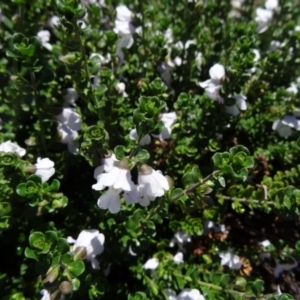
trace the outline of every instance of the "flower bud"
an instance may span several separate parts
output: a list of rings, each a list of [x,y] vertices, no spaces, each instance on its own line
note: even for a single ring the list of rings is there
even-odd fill
[[[74,252],[74,260],[83,259],[85,259],[87,255],[87,252],[86,247],[82,246],[79,246],[78,248],[77,246]]]
[[[174,186],[174,180],[169,176],[167,175],[163,176],[167,179],[168,183],[168,184],[171,190]]]
[[[31,174],[35,174],[35,173],[37,169],[38,168],[34,165],[28,165],[30,166],[26,166],[24,169],[24,172],[27,173]]]
[[[114,166],[119,167],[117,168],[121,169],[129,170],[129,163],[128,158],[123,158],[121,161],[117,162],[114,163]]]
[[[60,268],[60,266],[58,266],[54,268],[52,267],[51,266],[47,272],[46,277],[43,281],[43,283],[53,283],[56,279],[58,276]]]
[[[142,164],[139,169],[139,174],[142,175],[149,175],[151,174],[153,170],[152,167],[151,167],[146,164]]]
[[[71,282],[67,281],[64,281],[60,284],[59,289],[61,293],[61,294],[66,295],[72,292],[73,288],[73,284]]]

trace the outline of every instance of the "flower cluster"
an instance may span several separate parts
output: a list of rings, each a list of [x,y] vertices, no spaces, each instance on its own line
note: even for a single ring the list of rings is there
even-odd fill
[[[95,169],[94,176],[97,180],[97,183],[92,186],[93,189],[98,190],[102,190],[107,187],[109,188],[98,200],[98,206],[103,209],[107,209],[112,213],[116,213],[120,211],[120,194],[124,191],[124,198],[127,203],[138,203],[143,206],[149,206],[150,201],[154,201],[156,197],[160,197],[164,195],[165,191],[169,190],[169,185],[167,179],[158,171],[154,170],[145,164],[139,165],[138,186],[134,184],[131,178],[131,174],[129,168],[130,162],[126,157],[120,161],[117,160],[114,154],[110,154],[110,156],[102,160],[103,164]]]
[[[140,143],[143,147],[143,145],[147,145],[151,143],[151,136],[160,140],[161,141],[163,141],[167,139],[170,139],[172,131],[172,127],[175,122],[176,122],[177,118],[176,112],[171,112],[169,113],[162,113],[159,118],[163,122],[165,127],[163,129],[159,135],[151,134],[147,134],[140,139]],[[138,140],[139,138],[138,134],[136,129],[132,129],[129,134],[130,139],[134,140]]]

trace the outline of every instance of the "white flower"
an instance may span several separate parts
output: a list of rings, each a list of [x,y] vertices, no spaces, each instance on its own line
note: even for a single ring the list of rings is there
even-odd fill
[[[204,296],[198,291],[200,290],[194,289],[185,289],[177,296],[177,300],[205,300]]]
[[[91,261],[92,266],[95,270],[97,268],[99,264],[96,258],[96,256],[102,253],[104,249],[104,244],[105,238],[103,234],[99,233],[99,231],[95,229],[86,229],[88,230],[83,230],[79,235],[76,241],[72,237],[68,237],[67,240],[70,243],[74,243],[72,250],[73,254],[75,252],[76,248],[81,247],[85,247],[86,249],[86,255],[85,259]]]
[[[48,20],[47,24],[49,27],[54,28],[60,26],[61,22],[60,23],[60,19],[59,17],[54,15],[55,16],[50,17]]]
[[[97,204],[99,208],[103,209],[107,209],[112,213],[117,213],[119,212],[121,207],[120,200],[120,195],[119,195],[122,190],[123,189],[119,189],[109,188],[107,192],[102,195],[98,200]]]
[[[171,128],[173,124],[177,121],[177,116],[176,112],[171,112],[169,113],[165,113],[161,114],[161,118],[160,119],[164,124],[165,127],[163,128],[162,132],[158,135],[156,135],[152,134],[152,136],[161,140],[162,141],[170,138],[171,136],[172,129]]]
[[[298,266],[298,262],[292,257],[291,257],[294,262],[291,264],[280,264],[278,260],[276,260],[276,266],[273,272],[274,275],[277,279],[283,271],[289,271],[297,267]]]
[[[159,260],[156,258],[152,258],[148,260],[147,261],[143,266],[143,269],[148,270],[146,269],[154,270],[158,267],[159,263]]]
[[[267,0],[265,4],[266,9],[270,10],[274,10],[278,8],[279,5],[278,0]]]
[[[171,290],[167,290],[166,293],[168,297],[169,300],[205,300],[204,296],[196,289],[184,289],[178,296],[172,291]]]
[[[169,300],[177,300],[177,296],[175,292],[169,289],[167,291],[166,289],[166,294]]]
[[[151,201],[155,200],[156,197],[164,196],[165,191],[169,190],[169,185],[167,180],[160,172],[153,169],[145,164],[140,167],[138,178],[138,184],[139,182],[138,190],[138,197],[137,201],[143,206],[149,205]]]
[[[10,141],[2,142],[0,145],[0,152],[4,152],[9,153],[9,152],[14,153],[20,156],[21,157],[25,155],[26,154],[26,150],[25,149],[18,146],[17,144],[13,143],[9,140]]]
[[[280,296],[282,295],[282,293],[279,285],[277,285],[277,295]]]
[[[125,22],[129,22],[131,21],[132,13],[128,8],[126,5],[120,5],[116,7],[117,19],[117,20]]]
[[[266,248],[271,245],[271,242],[269,240],[265,240],[259,243],[261,245],[265,248]]]
[[[260,33],[262,33],[267,30],[269,23],[272,21],[273,17],[274,9],[275,11],[278,7],[278,1],[276,0],[267,0],[265,4],[265,9],[263,8],[257,8],[256,11],[256,16],[255,20],[258,24],[257,32]]]
[[[49,294],[48,290],[44,289],[40,291],[42,292],[41,293],[43,297],[42,296],[41,300],[51,300],[50,293]]]
[[[109,155],[101,160],[102,165],[98,166],[94,171],[94,178],[98,180],[98,178],[105,170],[105,172],[109,172],[113,167],[115,162],[119,161],[116,157],[114,153],[110,153]]]
[[[227,232],[226,227],[224,224],[217,224],[214,222],[210,220],[206,220],[204,223],[204,233],[205,235],[208,234],[209,230],[212,229],[213,229],[215,233],[216,232],[220,233],[219,232],[223,233],[228,234],[228,230]]]
[[[164,113],[160,115],[160,119],[164,124],[165,127],[162,129],[161,133],[157,135],[151,134],[153,137],[158,139],[162,141],[170,138],[171,137],[172,129],[172,125],[176,122],[177,118],[177,116],[176,112],[171,112],[169,113]],[[151,140],[150,134],[146,134],[140,141],[141,146],[142,145],[146,145],[150,144]],[[138,140],[138,135],[136,129],[132,129],[129,134],[130,139],[134,140]]]
[[[52,46],[49,42],[50,40],[50,32],[47,30],[42,30],[37,33],[37,37],[39,38],[41,42],[43,47],[44,47],[50,51],[51,51],[53,47]]]
[[[178,252],[173,258],[174,262],[177,264],[185,263],[184,262],[183,258],[183,254],[182,252]]]
[[[63,108],[62,112],[58,115],[56,117],[57,122],[68,126],[71,130],[76,131],[80,130],[81,128],[81,122],[80,117],[78,113],[76,113],[75,109],[71,108]]]
[[[73,88],[68,88],[64,91],[63,95],[64,103],[65,106],[69,106],[70,105],[74,106],[76,105],[75,103],[79,97],[79,95],[75,89]]]
[[[46,158],[40,159],[42,158],[37,158],[37,164],[35,164],[36,170],[35,174],[41,177],[42,181],[43,182],[44,182],[48,181],[50,177],[54,175],[55,171],[54,164],[55,163],[48,158]]]
[[[57,129],[61,137],[61,142],[65,144],[68,144],[68,148],[71,153],[75,154],[78,152],[78,148],[76,143],[74,141],[77,137],[78,136],[78,132],[77,132],[81,127],[81,123],[79,114],[72,108],[63,108],[61,114],[57,115],[56,118],[58,125]]]
[[[116,8],[117,14],[115,24],[114,32],[120,36],[122,38],[117,42],[117,46],[116,53],[119,57],[120,61],[120,65],[124,60],[124,54],[122,50],[124,48],[129,49],[132,45],[134,41],[132,35],[135,31],[134,27],[131,23],[132,12],[124,5],[120,5]]]
[[[221,265],[223,266],[227,265],[230,269],[240,269],[242,265],[241,261],[239,257],[239,256],[233,254],[231,249],[230,249],[225,253],[218,253],[218,254],[221,259]]]
[[[157,68],[161,75],[161,77],[168,88],[171,88],[172,77],[172,73],[175,66],[173,62],[169,59],[168,60],[168,61],[159,65]]]
[[[140,144],[141,146],[142,144],[142,146],[150,144],[151,140],[151,138],[149,134],[146,134],[142,139],[141,137]],[[138,140],[139,136],[138,138],[137,130],[136,129],[132,129],[129,134],[130,139],[134,140]]]
[[[120,95],[121,93],[124,98],[127,97],[128,97],[128,95],[125,90],[126,87],[125,84],[126,83],[120,82],[116,85],[116,89]]]
[[[124,55],[123,48],[128,49],[133,45],[134,39],[133,41],[133,36],[130,34],[126,35],[124,35],[118,40],[116,49],[116,53],[118,56],[120,60],[120,65],[124,60]]]
[[[219,91],[220,91],[222,87],[221,80],[224,78],[225,74],[225,69],[223,65],[216,63],[218,64],[216,64],[210,68],[209,72],[210,76],[211,79],[199,83],[200,86],[205,89],[206,94],[213,100],[223,103],[224,99],[220,96]]]
[[[300,123],[294,115],[286,115],[283,119],[274,121],[273,126],[272,124],[272,129],[278,131],[279,135],[283,137],[289,137],[292,133],[292,128],[295,128],[296,130],[300,130]]]
[[[230,95],[228,96],[235,99],[237,103],[231,106],[230,107],[226,106],[226,113],[230,114],[234,116],[235,116],[239,115],[241,111],[245,111],[247,109],[247,105],[246,100],[247,99],[244,95],[240,94],[241,95],[233,95],[235,96]]]
[[[133,186],[135,186],[132,181],[130,171],[125,167],[127,166],[122,166],[123,161],[119,162],[115,162],[114,165],[108,173],[104,173],[99,175],[98,178],[98,183],[92,186],[92,188],[96,190],[100,190],[104,189],[99,186],[99,182],[102,186],[107,187],[111,187],[115,189],[116,190],[121,189],[124,191],[131,191],[133,190]]]
[[[174,234],[174,236],[171,240],[169,245],[170,247],[174,247],[175,244],[177,244],[180,250],[184,252],[185,251],[183,247],[185,243],[191,242],[191,236],[184,231],[182,230]]]
[[[295,96],[298,92],[298,85],[295,83],[291,83],[290,87],[286,89],[288,90],[287,91],[294,94]]]

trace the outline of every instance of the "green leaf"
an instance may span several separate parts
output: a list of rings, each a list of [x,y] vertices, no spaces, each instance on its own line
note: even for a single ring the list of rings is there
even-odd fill
[[[64,264],[69,265],[72,261],[72,256],[70,252],[68,252],[66,253],[61,256],[61,260]]]
[[[36,248],[42,250],[45,248],[46,243],[46,239],[45,235],[41,232],[33,232],[29,237],[29,243],[32,248]]]
[[[240,291],[245,291],[246,285],[247,284],[246,280],[242,277],[240,277],[238,276],[235,281],[234,284],[234,288]]]
[[[221,287],[226,288],[229,286],[229,282],[230,278],[229,274],[222,274],[221,278],[220,279],[220,283],[219,283]]]
[[[258,279],[256,279],[252,285],[251,288],[254,293],[256,296],[260,296],[263,292],[264,288],[264,282],[262,280]]]
[[[72,279],[73,291],[74,291],[78,290],[80,286],[80,280],[78,278],[74,278]]]
[[[25,249],[25,257],[33,259],[37,261],[38,261],[38,257],[34,250],[31,249],[27,247]]]
[[[50,192],[58,192],[60,186],[60,182],[56,179],[53,179],[53,180],[50,186],[45,189],[45,191]]]
[[[119,145],[115,147],[114,150],[115,155],[118,160],[122,160],[125,156],[126,155],[125,152],[125,148],[123,146]]]
[[[222,169],[230,163],[230,154],[227,152],[222,153],[218,152],[213,155],[212,159],[215,167],[224,170]]]
[[[57,233],[54,231],[46,231],[45,234],[47,243],[51,244],[50,245],[50,246],[55,245],[56,245],[58,240]]]
[[[70,247],[66,240],[67,239],[59,238],[58,240],[57,247],[57,251],[59,251],[59,253],[63,254],[69,251],[70,249]]]
[[[177,197],[177,195],[181,194],[183,191],[184,190],[180,188],[176,188],[172,190],[170,197],[170,199]],[[181,201],[183,202],[188,199],[188,196],[185,194],[183,194],[180,198],[176,199]]]
[[[26,183],[21,183],[17,186],[16,190],[17,194],[21,196],[22,197],[26,197],[27,195],[27,190]]]
[[[250,154],[250,153],[248,149],[245,146],[239,145],[232,147],[229,151],[232,156],[236,155],[239,152],[244,152],[248,157]]]
[[[226,187],[226,183],[224,177],[220,176],[219,178],[218,176],[218,181],[220,185],[224,188]]]
[[[85,269],[85,265],[82,260],[78,260],[73,262],[68,266],[68,270],[73,274],[73,276],[77,277],[81,275],[84,271]]]
[[[188,187],[193,184],[199,182],[201,178],[200,177],[196,172],[189,172],[185,174],[182,178],[182,182],[185,188]]]
[[[57,255],[59,256],[56,256],[52,259],[51,266],[52,267],[54,268],[58,266],[61,260],[61,255]]]
[[[143,163],[146,163],[150,157],[150,155],[148,151],[144,149],[140,150],[135,156],[136,160]]]

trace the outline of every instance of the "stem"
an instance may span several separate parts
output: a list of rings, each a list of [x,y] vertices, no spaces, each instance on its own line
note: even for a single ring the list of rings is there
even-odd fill
[[[257,297],[254,295],[248,294],[234,290],[230,289],[225,289],[220,286],[209,283],[202,281],[198,281],[199,285],[205,286],[219,291],[223,291],[230,294],[237,294],[243,297],[241,298],[244,299],[249,299],[255,297],[255,299],[264,299],[264,297]]]
[[[253,199],[249,199],[233,197],[221,195],[216,195],[217,198],[223,198],[224,200],[235,201],[241,202],[244,203],[261,204],[261,203],[271,205],[269,206],[274,206],[274,202],[270,201],[259,200]]]
[[[191,192],[197,188],[201,185],[206,182],[219,173],[220,173],[220,170],[216,170],[218,171],[215,171],[206,177],[204,178],[199,182],[193,184],[184,190],[179,194],[175,196],[170,199],[170,203],[178,199],[184,195]]]
[[[40,127],[40,139],[43,151],[44,151],[45,154],[46,152],[45,134],[42,117],[41,116],[42,112],[42,108],[40,105],[38,97],[38,93],[36,83],[34,71],[33,73],[31,70],[30,74],[32,86],[34,94],[35,101],[37,113],[39,123]]]
[[[77,26],[76,30],[76,34],[79,41],[81,53],[84,64],[84,68],[86,76],[86,80],[87,80],[90,91],[95,107],[97,107],[97,100],[93,91],[92,85],[90,82],[90,74],[86,57],[85,49],[84,44],[82,38],[78,29],[79,29]]]

